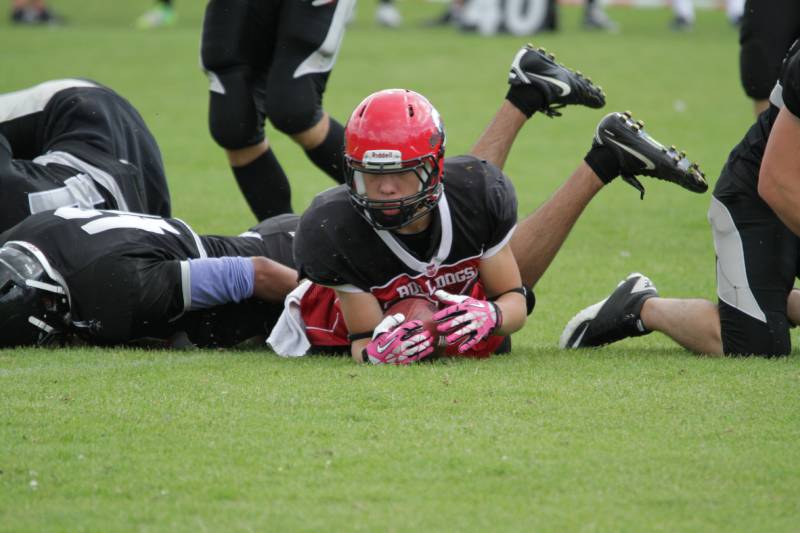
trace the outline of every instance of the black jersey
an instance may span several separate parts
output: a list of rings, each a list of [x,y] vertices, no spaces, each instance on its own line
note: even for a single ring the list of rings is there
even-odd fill
[[[291,214],[270,225],[263,223],[241,237],[200,237],[182,220],[122,212],[61,208],[55,211],[33,215],[0,236],[0,243],[14,242],[34,252],[47,267],[48,274],[66,290],[70,308],[70,320],[78,332],[90,342],[101,344],[122,344],[145,338],[165,339],[190,326],[194,317],[205,320],[190,310],[191,301],[188,259],[227,256],[268,256],[291,266],[291,257],[284,250],[290,248],[286,243],[276,249],[268,244],[281,236],[290,240]],[[280,308],[280,304],[271,304],[276,313]]]
[[[761,113],[756,121],[748,131],[743,139],[731,152],[713,193],[718,197],[742,191],[757,198],[758,175],[761,163],[770,133],[779,111],[784,106],[796,116],[800,118],[800,41],[796,41],[789,50],[781,68],[780,77],[770,96],[770,107]]]
[[[295,243],[295,259],[300,275],[320,284],[346,291],[371,292],[383,302],[421,293],[430,295],[438,288],[457,293],[467,291],[477,280],[477,265],[481,258],[493,254],[508,241],[517,219],[517,202],[512,184],[500,170],[488,163],[469,156],[447,159],[444,168],[444,193],[434,213],[430,245],[424,257],[417,257],[393,232],[374,230],[351,205],[346,185],[333,188],[318,195],[301,219]]]
[[[110,89],[87,80],[65,79],[46,82],[29,89],[0,95],[0,230],[6,229],[31,214],[64,206],[114,209],[169,216],[170,202],[160,151],[142,118],[129,102]]]
[[[347,186],[336,187],[318,195],[301,219],[296,238],[294,252],[299,275],[307,278],[319,285],[345,292],[368,292],[374,295],[384,310],[396,300],[410,296],[431,297],[435,291],[441,289],[454,294],[465,294],[480,299],[486,298],[479,276],[480,261],[497,253],[511,239],[517,218],[517,200],[512,184],[504,174],[493,165],[470,156],[460,156],[444,161],[444,191],[433,216],[429,247],[424,255],[418,256],[393,232],[376,230],[362,218],[350,203]],[[307,337],[318,347],[347,343],[343,323],[334,317],[339,308],[321,288],[307,291],[301,306],[305,322],[320,321]],[[328,323],[313,308],[327,307]],[[331,335],[314,338],[319,332],[330,332]],[[486,349],[490,352],[495,348],[494,343]]]

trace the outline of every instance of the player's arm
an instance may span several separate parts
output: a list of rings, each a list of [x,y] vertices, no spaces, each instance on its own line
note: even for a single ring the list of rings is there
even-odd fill
[[[182,266],[182,270],[189,279],[189,309],[195,310],[208,308],[229,303],[235,303],[253,297],[272,302],[282,302],[286,295],[297,286],[297,275],[294,270],[264,257],[218,257],[214,258],[191,259]]]
[[[372,294],[365,292],[356,293],[336,291],[347,329],[352,334],[358,334],[369,335],[364,338],[353,340],[351,344],[351,355],[356,362],[364,362],[363,352],[367,345],[371,341],[372,333],[384,317],[379,302]]]
[[[507,243],[501,250],[491,257],[482,260],[479,266],[479,274],[488,298],[495,298],[494,302],[500,310],[502,315],[502,324],[495,330],[494,335],[506,335],[516,332],[524,326],[527,318],[527,309],[526,298],[519,290],[522,286],[521,275],[515,258],[509,245]]]
[[[254,285],[253,296],[262,300],[277,302],[282,302],[289,293],[297,287],[298,283],[298,279],[297,271],[273,260],[263,257],[251,257],[254,268]]]
[[[759,175],[758,192],[762,199],[774,210],[777,215],[796,235],[800,236],[800,210],[796,207],[800,206],[800,119],[785,106],[780,111],[772,128],[761,164]]]

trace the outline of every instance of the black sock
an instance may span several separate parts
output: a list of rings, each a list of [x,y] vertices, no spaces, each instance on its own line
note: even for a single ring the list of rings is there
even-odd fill
[[[529,118],[536,112],[544,108],[545,102],[545,97],[540,91],[528,85],[516,86],[512,85],[507,92],[506,99],[509,101]]]
[[[338,183],[344,183],[344,174],[342,166],[343,160],[344,134],[344,127],[334,119],[330,118],[328,134],[321,144],[316,147],[306,151],[307,157],[318,167],[325,172]]]
[[[272,150],[268,149],[265,153],[246,165],[232,168],[238,184],[249,206],[259,221],[279,214],[292,212],[291,203],[291,191],[287,177]]]
[[[604,184],[607,184],[620,174],[620,164],[616,156],[612,150],[605,146],[597,144],[593,144],[592,148],[588,152],[584,159],[587,164],[595,173]]]
[[[558,30],[559,22],[559,17],[558,8],[556,0],[548,0],[547,5],[546,17],[542,26],[542,30],[556,31]]]

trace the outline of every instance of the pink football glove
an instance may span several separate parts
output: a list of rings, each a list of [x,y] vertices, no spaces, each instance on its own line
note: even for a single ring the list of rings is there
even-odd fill
[[[370,362],[374,364],[393,364],[397,365],[413,363],[430,355],[434,351],[432,334],[422,328],[422,321],[414,320],[406,322],[403,314],[398,313],[385,317],[381,323],[375,328],[372,338],[365,349]]]
[[[458,350],[461,354],[471,349],[474,345],[490,336],[502,323],[502,316],[498,307],[494,303],[461,295],[454,295],[442,290],[437,290],[433,295],[442,302],[450,305],[434,314],[433,319],[439,323],[437,330],[443,334],[448,345],[452,345],[460,342]]]

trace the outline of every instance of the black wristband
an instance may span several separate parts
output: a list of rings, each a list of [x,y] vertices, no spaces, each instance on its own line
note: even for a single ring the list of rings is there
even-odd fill
[[[535,293],[533,288],[527,288],[526,295],[525,293],[526,299],[526,305],[527,315],[530,316],[534,309],[536,304],[536,300]]]
[[[524,297],[526,301],[526,305],[527,315],[531,314],[535,307],[536,300],[534,292],[532,288],[527,287],[523,285],[524,286],[517,287],[504,292],[490,299],[490,301],[494,302],[505,294],[512,293],[516,293],[520,294]]]
[[[351,344],[355,341],[367,338],[371,338],[372,337],[374,332],[373,331],[369,331],[369,332],[358,333],[352,334],[348,334],[348,339]]]
[[[493,302],[489,302],[493,307],[495,311],[496,315],[496,322],[494,326],[490,332],[493,335],[495,331],[501,328],[503,323],[503,316],[502,312],[500,308],[497,304]]]
[[[585,157],[584,160],[604,184],[608,183],[618,176],[620,172],[620,165],[616,156],[612,150],[605,146],[597,144],[594,144]]]
[[[537,111],[542,110],[545,104],[545,99],[541,92],[532,86],[525,85],[523,86],[511,86],[506,95],[507,100],[529,118]]]
[[[527,295],[528,290],[524,286],[520,286],[506,291],[490,299],[490,301],[495,301],[504,295],[510,293],[517,293],[523,295],[527,299]]]

